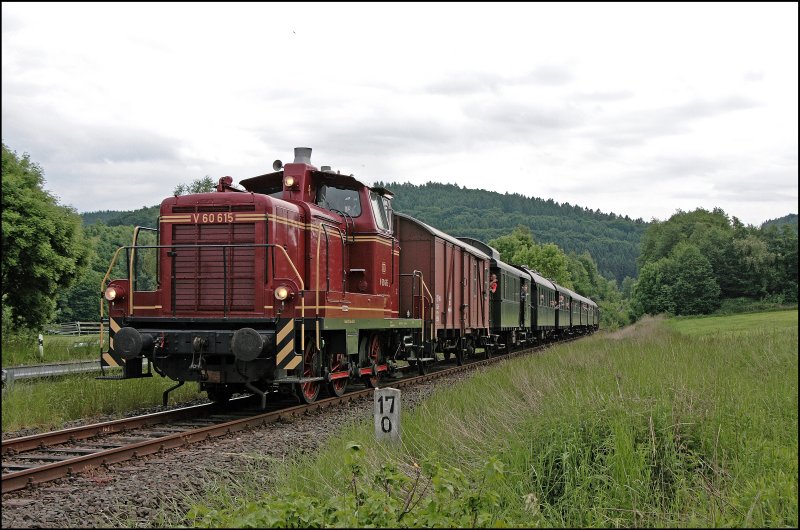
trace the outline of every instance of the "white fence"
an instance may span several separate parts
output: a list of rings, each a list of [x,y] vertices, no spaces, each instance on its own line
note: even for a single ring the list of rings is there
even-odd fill
[[[100,322],[71,322],[67,323],[57,324],[47,330],[47,333],[53,335],[85,335],[100,334]],[[108,329],[108,325],[104,322],[103,326],[104,332],[107,333]]]

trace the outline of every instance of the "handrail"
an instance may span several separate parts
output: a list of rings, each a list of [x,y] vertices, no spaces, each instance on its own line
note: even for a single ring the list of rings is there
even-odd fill
[[[116,262],[116,260],[119,254],[125,247],[119,247],[115,252],[113,256],[108,269],[104,277],[101,281],[100,300],[100,321],[101,325],[100,338],[101,351],[104,343],[103,340],[103,328],[102,324],[104,311],[104,302],[103,304],[104,297],[105,285]]]
[[[433,297],[428,288],[424,280],[424,276],[422,272],[418,270],[414,270],[412,273],[400,274],[400,276],[410,276],[414,278],[419,278],[421,288],[420,289],[420,296],[421,302],[420,307],[421,311],[420,315],[421,319],[421,331],[424,339],[424,324],[425,320],[424,316],[424,296],[423,289],[428,295],[428,300],[433,308]],[[430,336],[433,337],[434,328],[433,319],[431,319],[431,325]],[[412,279],[412,307],[413,309],[414,297],[414,284]]]
[[[129,307],[129,313],[133,314],[134,287],[135,279],[133,275],[136,250],[139,232],[141,229],[158,232],[158,229],[148,228],[149,227],[136,226],[134,229],[131,247],[131,252],[129,258],[129,280],[130,284]]]
[[[420,280],[421,284],[424,289],[428,294],[429,299],[432,309],[434,306],[433,297],[428,289],[424,279],[423,275],[420,271]],[[434,335],[434,320],[435,319],[431,318],[430,331],[430,338],[433,339]],[[423,305],[423,315],[422,323],[424,327],[424,303]]]

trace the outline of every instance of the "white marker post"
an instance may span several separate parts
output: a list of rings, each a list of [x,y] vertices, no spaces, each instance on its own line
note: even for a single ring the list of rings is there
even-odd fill
[[[384,440],[399,441],[401,436],[400,427],[400,402],[401,390],[392,388],[376,388],[374,394],[374,420],[376,439],[380,441]]]
[[[41,360],[44,360],[43,345],[43,335],[39,333],[38,337],[38,341],[39,355]]]

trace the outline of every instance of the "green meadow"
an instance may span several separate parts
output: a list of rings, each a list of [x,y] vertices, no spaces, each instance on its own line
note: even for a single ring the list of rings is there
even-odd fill
[[[42,352],[39,351],[38,338],[33,335],[9,334],[2,339],[2,367],[6,368],[14,366],[61,362],[79,360],[100,360],[100,335],[44,335]],[[108,334],[104,334],[104,348],[108,348]]]
[[[241,454],[250,471],[230,476],[216,469],[202,496],[184,499],[194,506],[188,513],[175,508],[162,512],[158,524],[209,527],[305,527],[309,526],[390,527],[709,527],[798,527],[798,363],[797,310],[695,319],[647,319],[613,333],[601,333],[521,359],[512,359],[478,372],[464,382],[442,387],[425,402],[402,415],[402,441],[398,444],[376,443],[370,411],[359,424],[346,425],[317,453],[275,463],[259,455]]]

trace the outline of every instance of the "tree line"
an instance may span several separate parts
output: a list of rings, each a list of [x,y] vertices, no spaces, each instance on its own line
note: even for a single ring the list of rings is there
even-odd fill
[[[524,264],[599,303],[604,327],[619,327],[646,313],[696,314],[713,312],[730,300],[759,300],[774,303],[797,304],[797,214],[764,223],[761,227],[746,226],[720,209],[678,212],[665,222],[636,220],[548,200],[462,188],[448,184],[428,183],[424,185],[375,183],[395,192],[394,208],[450,234],[477,238],[500,250],[503,261]],[[100,286],[116,248],[130,244],[134,226],[158,226],[158,205],[125,212],[108,211],[77,214],[73,208],[57,204],[59,200],[46,190],[43,169],[26,154],[19,155],[2,143],[2,230],[3,330],[41,329],[46,323],[95,319],[99,316]],[[175,188],[174,194],[208,191],[214,186],[209,176]],[[123,263],[110,276],[124,276]]]
[[[634,318],[643,314],[669,313],[682,315],[711,313],[716,310],[727,300],[761,300],[782,304],[796,304],[798,296],[798,235],[796,214],[793,223],[764,223],[760,228],[745,225],[736,217],[730,217],[720,208],[709,211],[701,208],[691,212],[678,211],[666,221],[652,223],[642,237],[638,260],[639,276],[633,288],[631,304]]]
[[[641,220],[564,203],[521,195],[463,188],[457,185],[429,182],[423,185],[377,182],[375,186],[383,186],[395,193],[393,208],[455,236],[464,236],[486,241],[509,234],[518,226],[527,226],[539,242],[555,244],[566,252],[581,253],[587,251],[595,258],[600,273],[621,283],[625,277],[635,277],[639,240],[649,224]]]

